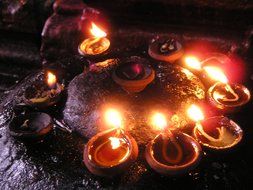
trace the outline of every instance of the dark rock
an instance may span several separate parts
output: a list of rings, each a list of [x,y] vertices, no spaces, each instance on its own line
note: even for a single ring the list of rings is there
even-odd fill
[[[63,16],[57,14],[53,14],[46,22],[44,28],[42,32],[42,36],[41,55],[45,58],[50,60],[51,59],[56,60],[59,56],[63,56],[67,57],[69,55],[77,54],[77,50],[79,43],[80,43],[82,34],[78,28],[79,18],[80,20],[80,15],[76,16],[70,15],[72,16],[67,16],[63,17]]]
[[[114,83],[111,77],[111,73],[112,69],[101,73],[88,72],[88,73],[79,75],[70,82],[68,90],[68,97],[64,111],[64,118],[68,125],[85,137],[89,138],[96,134],[103,129],[102,119],[104,106],[115,106],[120,108],[124,114],[125,126],[135,138],[139,144],[146,144],[149,140],[153,138],[156,133],[150,129],[148,120],[152,111],[157,110],[164,111],[165,113],[178,114],[184,110],[186,105],[190,103],[195,103],[203,99],[205,95],[204,88],[200,80],[191,73],[180,67],[167,64],[159,64],[153,60],[154,67],[159,66],[156,70],[156,78],[154,83],[149,85],[145,90],[137,94],[129,94],[122,90],[118,85]],[[131,59],[141,59],[136,56]],[[181,119],[184,120],[183,116]]]
[[[55,12],[59,14],[80,14],[82,13],[84,8],[86,7],[82,0],[59,0],[55,2],[53,7]]]

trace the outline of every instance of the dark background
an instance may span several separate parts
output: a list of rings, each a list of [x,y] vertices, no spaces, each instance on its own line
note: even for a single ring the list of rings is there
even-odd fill
[[[6,125],[2,125],[3,113],[0,117],[0,189],[70,189],[83,188],[90,189],[103,188],[114,189],[118,188],[147,189],[167,189],[171,188],[184,189],[188,188],[195,189],[252,189],[253,175],[253,156],[252,152],[253,138],[252,101],[238,113],[229,116],[240,124],[244,131],[244,138],[239,147],[231,151],[222,153],[208,153],[197,170],[184,177],[177,179],[161,176],[151,171],[143,171],[142,163],[136,163],[132,168],[139,171],[139,176],[133,176],[131,180],[139,183],[127,183],[124,178],[129,179],[129,174],[113,180],[106,180],[91,175],[82,164],[80,152],[77,147],[81,146],[83,140],[75,136],[70,136],[61,132],[57,131],[44,142],[36,144],[28,144],[9,137]],[[239,54],[245,62],[245,74],[243,82],[252,92],[253,68],[253,49],[252,45],[253,13],[253,3],[249,1],[221,1],[168,0],[158,0],[154,1],[134,0],[127,1],[121,0],[99,1],[95,0],[91,1],[86,0],[87,5],[97,8],[109,19],[112,30],[130,31],[131,27],[139,32],[148,31],[153,33],[171,31],[182,34],[189,33],[198,36],[220,38],[225,41],[235,41],[239,48]],[[36,71],[41,68],[42,60],[40,55],[41,39],[41,34],[45,21],[53,12],[52,7],[54,0],[19,0],[1,0],[0,6],[0,100],[5,103],[5,98],[11,92],[12,87],[25,76]],[[74,3],[78,0],[70,0]],[[0,112],[4,111],[1,106]]]

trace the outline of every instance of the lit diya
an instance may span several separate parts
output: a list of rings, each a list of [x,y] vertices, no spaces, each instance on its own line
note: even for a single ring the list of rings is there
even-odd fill
[[[118,111],[113,109],[106,110],[105,116],[106,122],[113,128],[103,132],[99,133],[93,137],[89,140],[85,147],[83,156],[84,162],[89,171],[96,175],[103,176],[111,177],[124,171],[128,169],[128,168],[136,159],[138,155],[138,147],[136,141],[122,128],[122,120],[120,115]]]
[[[142,91],[145,87],[153,81],[155,77],[155,71],[148,65],[142,62],[142,59],[138,59],[134,60],[129,59],[123,64],[116,68],[116,69],[113,73],[112,77],[114,81],[122,87],[125,91],[134,93]]]
[[[86,39],[79,45],[78,50],[79,53],[84,56],[93,56],[101,54],[105,52],[109,49],[110,45],[110,43],[109,39],[106,38],[107,34],[96,25],[97,24],[92,23],[92,29],[91,27],[90,32],[94,36]]]
[[[57,82],[57,78],[56,77],[53,73],[48,71],[46,77],[45,76],[46,83],[44,80],[40,81],[37,82],[30,87],[25,91],[25,98],[24,100],[25,104],[35,107],[41,108],[45,108],[50,106],[53,105],[59,101],[61,93],[63,90],[64,89],[64,85]]]
[[[196,124],[194,128],[193,134],[195,138],[199,143],[208,148],[213,149],[219,150],[222,149],[227,149],[232,147],[239,143],[242,139],[243,133],[242,129],[234,122],[226,117],[222,116],[218,116],[209,118],[204,120],[204,116],[200,108],[195,105],[191,105],[189,109],[187,111],[188,115],[192,120],[196,122]]]
[[[214,85],[210,87],[207,93],[207,98],[210,103],[216,108],[223,111],[232,111],[237,108],[249,102],[250,98],[250,93],[248,89],[244,86],[240,84],[234,84],[236,83],[231,84],[229,83],[227,78],[225,75],[219,68],[210,66],[205,66],[204,69],[208,75],[210,77],[217,81]]]
[[[147,161],[151,168],[160,173],[166,175],[178,175],[186,173],[195,168],[198,164],[200,160],[202,151],[200,145],[195,139],[188,135],[184,133],[176,131],[172,131],[168,129],[168,125],[165,116],[159,113],[158,113],[153,116],[152,121],[153,125],[159,128],[163,131],[158,135],[148,144],[146,148],[145,155]]]
[[[53,121],[51,117],[48,114],[39,112],[31,112],[33,113],[28,113],[17,116],[15,116],[12,120],[9,125],[10,134],[15,137],[31,139],[37,138],[41,138],[51,131],[53,128]]]
[[[157,60],[168,62],[172,63],[179,59],[183,56],[183,50],[182,46],[176,39],[172,38],[157,38],[156,40],[155,38],[149,46],[148,52],[151,57]]]

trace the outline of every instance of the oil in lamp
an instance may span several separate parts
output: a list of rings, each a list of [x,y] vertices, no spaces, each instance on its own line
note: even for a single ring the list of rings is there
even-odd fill
[[[172,38],[160,38],[160,37],[158,38],[153,40],[149,46],[148,52],[151,57],[157,60],[173,63],[177,60],[181,58],[183,54],[183,50],[182,46],[176,39]]]
[[[134,93],[142,91],[145,87],[153,81],[155,77],[155,71],[149,66],[145,64],[136,62],[129,61],[119,66],[113,73],[112,77],[114,81],[122,87],[125,91]]]
[[[89,171],[96,175],[102,176],[111,177],[124,171],[128,169],[128,168],[136,159],[138,155],[138,147],[136,142],[122,127],[122,120],[121,116],[117,110],[113,109],[110,109],[105,112],[105,121],[112,129],[107,130],[96,135],[89,140],[85,147],[83,156],[84,162]]]
[[[208,148],[218,150],[231,148],[232,147],[239,143],[242,138],[243,132],[241,128],[234,122],[226,117],[222,116],[218,116],[207,118],[209,119],[204,119],[204,116],[202,112],[199,107],[195,105],[191,105],[187,111],[188,116],[194,121],[196,122],[193,132],[193,134],[195,138],[199,143]]]
[[[38,138],[39,139],[41,138],[50,132],[53,128],[53,121],[51,117],[48,114],[39,112],[30,112],[32,113],[27,113],[18,115],[13,118],[9,125],[10,134],[15,137],[25,139],[34,139]]]
[[[195,139],[188,135],[184,133],[176,131],[172,131],[168,129],[168,125],[166,119],[164,115],[160,113],[156,113],[152,118],[152,125],[161,130],[160,134],[155,137],[146,147],[145,156],[148,163],[152,169],[159,173],[166,175],[178,175],[186,173],[195,168],[198,164],[200,160],[202,151],[200,145]]]
[[[34,84],[26,90],[25,94],[25,98],[24,100],[25,104],[29,105],[33,107],[41,108],[45,108],[50,106],[53,105],[59,101],[62,90],[63,92],[64,86],[65,85],[57,83],[57,79],[56,77],[52,72],[48,71],[46,77],[45,76],[46,84],[45,84],[44,80],[38,82]]]
[[[79,45],[78,50],[79,53],[84,56],[95,56],[101,54],[105,52],[109,49],[110,43],[109,39],[106,38],[107,34],[102,30],[94,23],[92,21],[92,26],[90,30],[90,32],[94,36],[86,39]]]
[[[248,89],[244,86],[240,84],[237,84],[233,83],[231,85],[228,81],[227,77],[225,75],[219,68],[210,66],[209,66],[202,67],[208,75],[210,77],[217,81],[214,85],[210,87],[207,93],[207,98],[211,105],[220,110],[225,111],[232,111],[241,106],[247,103],[250,99],[250,93]]]

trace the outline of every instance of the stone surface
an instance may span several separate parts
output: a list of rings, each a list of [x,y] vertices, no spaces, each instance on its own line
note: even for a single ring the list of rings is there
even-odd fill
[[[199,79],[187,70],[177,66],[173,66],[169,64],[162,64],[151,59],[151,63],[155,69],[156,73],[156,78],[145,90],[140,93],[134,94],[130,94],[122,90],[121,87],[114,82],[111,77],[111,73],[114,68],[112,67],[100,73],[93,72],[91,71],[76,77],[70,82],[68,90],[68,97],[65,108],[63,112],[65,120],[69,126],[85,137],[89,138],[105,128],[101,127],[101,124],[103,127],[103,112],[106,107],[115,106],[121,109],[125,118],[124,124],[126,127],[135,138],[139,144],[146,144],[149,140],[153,138],[156,133],[150,129],[148,119],[153,111],[157,110],[161,110],[172,115],[175,114],[179,114],[191,103],[195,103],[205,98],[205,90],[203,85]],[[130,59],[134,62],[140,60],[146,61],[147,60],[137,57],[131,57]],[[177,117],[183,122],[186,118]],[[177,124],[171,122],[172,126]]]

